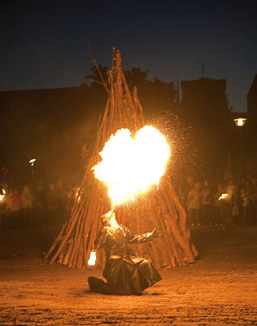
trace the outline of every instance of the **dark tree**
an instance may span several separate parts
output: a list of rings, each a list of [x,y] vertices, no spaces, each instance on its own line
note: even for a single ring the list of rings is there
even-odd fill
[[[135,67],[125,72],[126,78],[131,89],[136,86],[138,90],[138,94],[146,115],[147,120],[151,120],[158,117],[161,118],[171,109],[175,101],[176,94],[173,82],[169,83],[164,82],[160,80],[156,77],[153,78],[153,82],[147,79],[148,75],[148,71],[143,71],[139,68]]]
[[[130,87],[133,86],[139,86],[147,80],[148,72],[150,71],[141,71],[141,68],[137,67],[135,67],[130,70],[127,70],[125,73],[126,78]]]
[[[102,82],[107,82],[108,78],[108,67],[106,66],[102,66],[100,63],[97,67],[95,66],[91,66],[93,67],[89,70],[93,73],[86,76],[85,79],[89,79],[92,81],[92,85],[95,82],[102,84],[104,83]]]

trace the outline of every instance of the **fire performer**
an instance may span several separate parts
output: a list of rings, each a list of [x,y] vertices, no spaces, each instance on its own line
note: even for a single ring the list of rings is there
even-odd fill
[[[129,247],[129,244],[142,243],[150,241],[155,237],[157,237],[156,229],[148,233],[140,235],[133,234],[127,227],[118,224],[114,212],[110,211],[102,216],[101,218],[103,225],[94,243],[95,249],[104,248],[106,257],[106,264],[102,275],[107,279],[107,283],[100,279],[93,277],[89,277],[88,279],[90,291],[103,293],[105,294],[130,295],[134,294],[139,295],[144,290],[162,279],[155,267],[151,262],[143,258],[137,258]]]

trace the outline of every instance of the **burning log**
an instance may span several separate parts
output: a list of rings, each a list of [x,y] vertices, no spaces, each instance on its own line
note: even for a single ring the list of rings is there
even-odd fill
[[[92,259],[89,260],[95,238],[100,228],[100,216],[110,210],[114,203],[108,196],[106,186],[94,176],[94,172],[98,173],[100,155],[109,139],[122,129],[127,129],[126,133],[130,136],[129,131],[135,134],[141,129],[145,127],[145,121],[142,108],[138,100],[136,88],[134,88],[133,95],[129,90],[121,65],[121,53],[113,51],[113,65],[110,71],[108,99],[103,117],[99,121],[95,146],[82,182],[79,194],[70,219],[63,227],[60,233],[49,250],[46,257],[51,265],[56,261],[69,267],[88,268],[92,263]],[[115,197],[116,204],[120,203],[115,208],[118,223],[125,225],[136,233],[141,234],[156,228],[162,235],[153,242],[138,246],[135,251],[138,256],[142,256],[153,261],[157,268],[165,267],[169,268],[194,262],[197,255],[197,251],[190,238],[190,233],[186,225],[186,214],[173,188],[171,181],[165,173],[161,178],[159,187],[154,187],[147,193],[142,193],[131,201],[123,202],[120,197]],[[95,267],[103,266],[104,260],[103,252],[99,251],[96,258]],[[159,184],[155,181],[151,184]]]

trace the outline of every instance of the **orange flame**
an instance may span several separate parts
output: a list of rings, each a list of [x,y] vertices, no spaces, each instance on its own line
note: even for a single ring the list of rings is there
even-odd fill
[[[131,132],[127,129],[119,129],[116,134],[111,136],[110,140],[106,143],[104,148],[101,153],[102,161],[93,168],[96,178],[106,183],[108,190],[108,194],[111,198],[114,205],[131,200],[134,200],[137,195],[150,189],[154,185],[158,185],[160,179],[165,172],[167,163],[170,156],[170,148],[164,136],[156,129],[150,126],[146,126],[138,131],[134,138],[131,138]]]

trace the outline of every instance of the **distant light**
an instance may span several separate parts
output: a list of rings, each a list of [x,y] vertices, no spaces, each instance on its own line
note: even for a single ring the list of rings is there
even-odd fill
[[[33,159],[29,160],[30,165],[33,166],[34,166],[34,164],[36,160],[37,159]]]
[[[239,127],[244,125],[247,119],[248,118],[236,118],[238,119],[234,119],[234,121],[237,127],[238,125]]]

